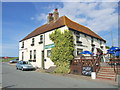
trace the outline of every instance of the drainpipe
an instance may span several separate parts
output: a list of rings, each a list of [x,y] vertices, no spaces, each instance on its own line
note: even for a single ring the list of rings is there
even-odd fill
[[[42,68],[45,69],[45,63],[44,65],[45,61],[44,63],[45,55],[45,32],[44,34],[44,38],[43,41],[44,39],[43,44],[43,52],[44,52],[42,64]]]

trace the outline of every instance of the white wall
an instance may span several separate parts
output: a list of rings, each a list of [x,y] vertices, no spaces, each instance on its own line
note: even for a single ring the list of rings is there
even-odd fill
[[[82,49],[83,49],[84,52],[86,50],[91,51],[92,47],[91,45],[92,43],[91,42],[92,38],[90,36],[82,34],[83,33],[80,33],[80,37],[79,41],[81,41],[83,43],[81,44],[85,46],[75,46],[75,52],[74,52],[76,56],[77,54],[77,48]],[[100,48],[100,46],[104,46],[102,47],[104,48],[100,50],[103,50],[104,53],[106,53],[105,44],[103,40],[101,45],[100,44],[100,40],[95,38],[93,38],[93,44],[95,44],[94,54],[95,53],[96,55],[97,51],[96,48]],[[76,37],[74,33],[74,39],[75,39],[74,43],[76,44]]]
[[[36,62],[30,62],[34,65],[33,66],[41,67],[41,61],[42,63],[41,59],[42,57],[41,56],[41,52],[43,49],[43,44],[39,44],[38,42],[40,42],[40,35],[39,35],[35,37],[34,36],[35,42],[34,46],[31,46],[32,42],[32,38],[25,40],[24,41],[24,47],[25,48],[21,49],[22,45],[22,42],[20,42],[20,43],[19,47],[20,45],[19,50],[19,57],[21,61],[22,59],[22,52],[24,52],[24,59],[22,60],[26,61],[30,60],[30,50],[32,50],[32,60],[34,60],[33,54],[35,49],[36,51]],[[41,35],[42,35],[42,34],[41,33]]]
[[[32,38],[25,40],[24,41],[24,48],[20,48],[22,47],[22,42],[19,43],[19,59],[22,60],[22,52],[24,52],[24,61],[26,61],[30,60],[30,50],[32,50],[32,59],[34,59],[33,56],[33,51],[36,50],[36,62],[31,62],[33,66],[41,68],[42,66],[42,51],[43,49],[44,51],[44,59],[46,59],[46,61],[44,61],[45,70],[46,69],[47,69],[51,66],[55,66],[53,62],[51,61],[49,57],[47,57],[47,50],[51,50],[51,48],[46,49],[44,50],[44,46],[47,45],[52,44],[54,43],[50,40],[49,36],[54,30],[47,32],[43,34],[40,34],[43,35],[43,42],[44,40],[44,36],[45,38],[45,42],[44,42],[41,44],[37,43],[40,42],[40,35],[36,36],[34,37],[35,41],[35,42],[34,46],[31,46],[32,42]],[[86,35],[86,37],[84,34],[80,33],[80,41],[82,41],[82,44],[86,47],[80,46],[75,46],[75,50],[74,53],[75,57],[77,54],[77,48],[85,50],[87,50],[91,51],[91,37]],[[94,40],[93,44],[97,45],[94,47],[97,48],[97,47],[100,48],[100,46],[103,46],[104,47],[103,49],[104,53],[106,51],[105,46],[105,44],[102,40],[102,44],[100,45],[100,40],[98,40],[94,38]],[[64,30],[68,30],[68,27],[66,26],[62,27],[59,29],[63,32]],[[76,45],[76,37],[74,33],[73,35],[75,40],[74,42]],[[96,51],[95,52],[96,54]]]
[[[35,42],[34,46],[31,46],[32,40],[32,38],[25,40],[24,41],[24,47],[22,50],[21,46],[22,48],[22,42],[19,43],[19,59],[22,60],[22,52],[24,52],[24,61],[26,61],[30,60],[30,50],[32,50],[32,60],[33,58],[33,51],[36,50],[36,62],[31,62],[32,65],[40,68],[42,67],[42,54],[41,56],[42,52],[43,49],[44,51],[44,59],[46,59],[46,61],[44,61],[45,70],[46,69],[47,69],[51,66],[55,66],[53,62],[51,61],[49,57],[47,57],[47,50],[50,50],[52,48],[46,49],[44,50],[44,45],[54,44],[53,43],[50,39],[49,37],[49,33],[50,35],[54,30],[50,31],[45,33],[46,34],[40,34],[43,35],[43,39],[44,39],[44,35],[45,35],[45,44],[44,42],[41,44],[37,43],[40,42],[40,35],[34,37],[35,41]],[[69,29],[65,26],[63,27],[60,28],[60,29],[62,32],[67,29]]]
[[[51,50],[51,48],[47,49],[45,49],[45,56],[44,56],[46,60],[45,63],[45,69],[47,69],[51,66],[55,66],[53,62],[51,61],[49,57],[47,57],[47,50]],[[50,40],[49,35],[53,32],[55,31],[49,31],[51,32],[46,32],[45,35],[45,45],[48,45],[54,43]],[[60,29],[63,33],[64,30],[68,30],[68,27],[66,26],[62,27]]]

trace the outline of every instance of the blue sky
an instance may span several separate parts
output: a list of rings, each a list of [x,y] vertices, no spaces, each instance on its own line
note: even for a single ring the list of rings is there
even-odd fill
[[[118,10],[117,2],[112,3],[114,2],[108,3],[110,2],[104,3],[100,2],[94,3],[87,3],[65,2],[3,2],[2,5],[2,56],[18,56],[19,41],[36,28],[46,23],[47,21],[46,17],[49,12],[53,12],[54,7],[55,8],[58,8],[60,13],[60,16],[65,15],[72,20],[82,25],[84,25],[88,27],[99,35],[107,41],[106,45],[111,46],[111,31],[112,29],[114,40],[114,45],[117,46],[118,46],[118,17],[117,8]]]

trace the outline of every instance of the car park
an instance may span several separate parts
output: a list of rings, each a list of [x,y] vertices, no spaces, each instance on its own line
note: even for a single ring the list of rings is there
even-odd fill
[[[20,61],[16,63],[16,69],[19,70],[23,70],[21,71],[28,70],[35,70],[35,66],[34,68],[31,63],[27,61]]]
[[[20,60],[18,59],[14,59],[10,61],[8,62],[10,63],[16,63]]]

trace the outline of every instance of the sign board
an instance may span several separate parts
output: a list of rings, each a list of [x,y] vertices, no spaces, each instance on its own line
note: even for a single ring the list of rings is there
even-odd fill
[[[52,48],[54,47],[54,43],[52,44],[45,45],[44,49],[45,47],[45,49]]]
[[[86,66],[82,68],[82,74],[87,76],[91,76],[92,68],[93,67],[87,66]]]

